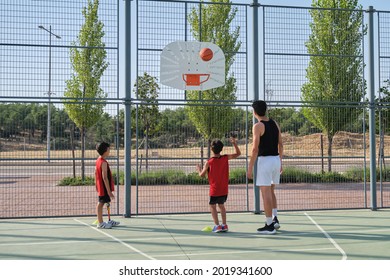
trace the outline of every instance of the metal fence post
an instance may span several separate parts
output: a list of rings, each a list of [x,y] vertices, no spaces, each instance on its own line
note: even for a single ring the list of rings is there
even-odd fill
[[[368,84],[369,102],[369,125],[370,157],[370,186],[371,206],[371,210],[377,210],[376,185],[376,137],[375,133],[376,129],[375,122],[375,87],[374,48],[374,20],[373,20],[375,9],[374,11],[373,6],[369,6],[368,12],[369,14],[368,30],[369,50],[368,64],[369,70]]]
[[[259,66],[258,62],[259,58],[258,51],[259,47],[258,36],[258,9],[260,5],[257,0],[254,0],[252,5],[253,9],[253,54],[254,58],[253,69],[253,84],[254,96],[254,100],[259,100]],[[260,211],[260,197],[259,188],[256,187],[255,182],[256,176],[256,172],[253,172],[254,200],[254,213],[259,215]],[[257,169],[257,161],[254,168]],[[254,122],[257,120],[253,117]]]
[[[131,217],[131,0],[126,0],[125,7],[125,70],[125,80],[124,78],[125,86],[125,144],[124,142],[125,150],[124,154],[125,162],[124,177],[125,192],[125,196],[124,203],[125,201],[124,217]]]

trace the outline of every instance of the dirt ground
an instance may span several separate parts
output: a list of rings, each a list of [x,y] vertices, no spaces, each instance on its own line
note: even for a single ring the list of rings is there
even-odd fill
[[[283,133],[284,148],[285,156],[321,156],[321,151],[327,156],[328,141],[325,135],[322,136],[323,149],[321,150],[321,133],[319,133],[303,136],[294,136],[287,133]],[[364,156],[364,142],[366,147],[366,156],[369,157],[369,137],[368,132],[364,138],[362,133],[339,132],[334,136],[332,148],[333,156]],[[8,141],[0,139],[1,148],[0,153],[0,158],[45,158],[47,155],[45,143],[40,145],[36,144],[29,144],[20,139],[12,141]],[[199,157],[200,149],[199,147],[157,149],[151,148],[149,152],[150,157],[184,158],[190,158]],[[72,158],[71,150],[56,150],[54,147],[51,151],[52,158]],[[390,157],[390,136],[384,136],[384,154]],[[92,158],[96,157],[96,151],[92,150],[86,150],[86,157]],[[242,152],[246,152],[246,144],[244,140],[239,140],[240,148]],[[122,148],[119,152],[119,158],[124,158],[124,152]],[[379,146],[379,135],[376,136],[377,144],[376,149],[378,152]],[[145,156],[145,150],[139,150],[139,156]],[[80,157],[82,152],[77,149],[75,157]],[[228,145],[223,149],[227,151],[234,149]],[[131,150],[131,155],[133,159],[136,155],[135,150]],[[112,154],[115,155],[117,154],[116,150],[112,149]],[[248,150],[250,151],[251,148],[249,140]]]

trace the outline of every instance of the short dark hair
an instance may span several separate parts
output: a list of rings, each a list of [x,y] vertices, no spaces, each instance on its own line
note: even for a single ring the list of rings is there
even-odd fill
[[[96,145],[96,149],[99,154],[99,155],[103,155],[108,149],[110,146],[111,145],[105,142],[101,142],[101,143]]]
[[[213,140],[211,144],[211,149],[215,154],[219,154],[222,150],[224,146],[224,144],[219,140]]]
[[[257,100],[252,103],[252,107],[257,115],[260,116],[265,116],[265,114],[267,110],[267,105],[265,101],[261,100]]]

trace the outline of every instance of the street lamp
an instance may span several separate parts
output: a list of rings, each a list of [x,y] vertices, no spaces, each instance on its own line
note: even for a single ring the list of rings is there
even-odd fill
[[[49,101],[48,105],[47,122],[47,154],[48,162],[50,162],[50,141],[51,135],[50,130],[51,124],[50,126],[51,114],[50,108],[51,102],[51,94],[52,96],[51,87],[51,39],[52,35],[56,37],[57,39],[61,39],[61,37],[51,32],[51,24],[47,30],[44,26],[41,25],[37,27],[49,33],[49,86],[48,93]]]

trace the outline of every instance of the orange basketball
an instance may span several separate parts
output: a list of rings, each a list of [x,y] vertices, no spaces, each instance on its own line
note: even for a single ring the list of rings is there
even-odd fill
[[[199,53],[200,58],[204,61],[208,61],[212,59],[213,57],[213,51],[209,48],[202,48]]]

